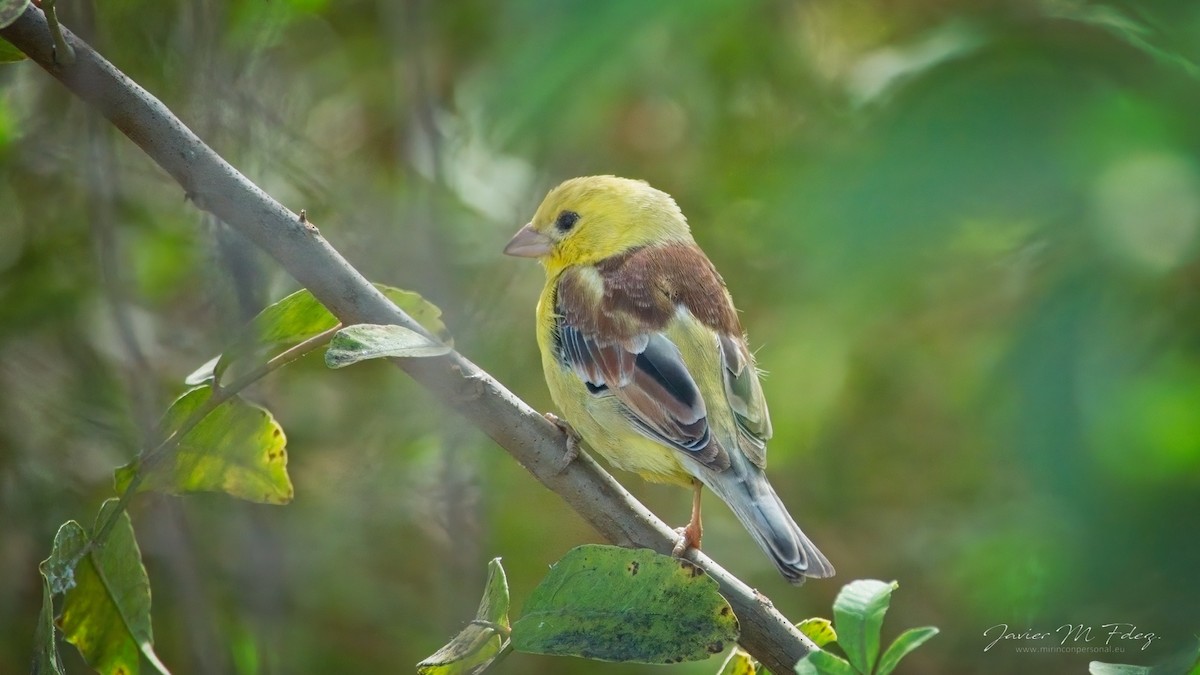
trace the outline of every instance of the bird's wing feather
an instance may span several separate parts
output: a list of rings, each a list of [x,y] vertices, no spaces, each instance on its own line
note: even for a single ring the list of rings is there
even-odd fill
[[[722,334],[720,338],[724,374],[725,392],[738,426],[739,434],[739,446],[747,457],[760,468],[765,468],[766,458],[766,441],[770,439],[773,432],[765,399],[752,357],[743,338]]]
[[[760,465],[765,451],[760,429],[766,413],[751,360],[740,341],[740,328],[724,285],[707,258],[694,245],[678,244],[643,248],[606,260],[592,268],[566,271],[558,281],[555,303],[556,325],[555,346],[557,358],[580,378],[594,396],[616,396],[635,429],[648,437],[682,451],[709,468],[721,472],[730,466],[729,454],[711,434],[705,400],[680,351],[663,331],[682,307],[717,336],[737,335],[731,345],[742,349],[724,356],[727,381],[726,395],[737,399],[747,421],[760,435],[742,435],[738,442],[751,460]],[[714,338],[713,348],[725,351],[724,336],[720,343]]]

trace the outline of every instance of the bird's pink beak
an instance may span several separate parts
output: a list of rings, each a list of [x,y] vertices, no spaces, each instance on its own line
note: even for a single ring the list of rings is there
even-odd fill
[[[549,254],[553,243],[549,237],[533,229],[531,224],[525,224],[512,238],[503,250],[504,254],[518,257],[537,258]]]

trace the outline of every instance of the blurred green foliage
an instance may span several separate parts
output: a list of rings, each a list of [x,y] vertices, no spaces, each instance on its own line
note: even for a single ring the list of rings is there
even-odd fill
[[[59,15],[272,195],[308,216],[370,279],[417,291],[441,307],[459,348],[536,406],[549,410],[531,327],[540,274],[498,252],[552,184],[575,174],[611,173],[644,178],[675,196],[735,296],[763,367],[776,428],[769,473],[786,503],[846,579],[899,578],[908,600],[891,610],[895,626],[939,625],[942,635],[906,659],[899,672],[1084,672],[1090,660],[1149,663],[1185,646],[1200,625],[1200,544],[1193,525],[1200,508],[1200,194],[1200,4],[1041,0],[549,2],[112,1],[63,3]],[[333,375],[310,357],[252,391],[287,430],[295,501],[287,507],[254,506],[220,495],[142,497],[131,512],[154,592],[155,650],[175,673],[402,672],[444,643],[476,606],[487,560],[503,554],[514,588],[532,588],[553,559],[597,536],[508,457],[389,367],[371,364]],[[233,329],[296,285],[231,231],[197,213],[170,179],[27,60],[0,69],[0,587],[0,671],[29,662],[42,592],[37,567],[64,520],[88,518],[111,492],[111,470],[129,460],[193,369],[226,346]],[[715,500],[709,510],[706,549],[797,621],[830,606],[839,582],[787,587]],[[999,623],[1038,630],[1118,620],[1163,636],[1145,651],[1027,654],[999,646],[985,653],[983,631]],[[688,495],[619,476],[665,519],[684,522]],[[645,672],[645,668],[525,656],[518,672]],[[717,660],[673,667],[689,674],[715,672]],[[66,649],[67,669],[84,673],[78,654]]]

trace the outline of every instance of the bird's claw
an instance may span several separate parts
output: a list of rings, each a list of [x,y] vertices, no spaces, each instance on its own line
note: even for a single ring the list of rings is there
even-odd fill
[[[674,529],[680,538],[672,550],[672,557],[681,558],[691,549],[700,550],[701,546],[701,540],[700,533],[689,524],[688,526]]]
[[[682,527],[678,528],[675,528],[674,532],[679,536],[679,539],[674,546],[671,553],[672,557],[680,558],[685,554],[688,548],[688,543],[686,533],[686,528]]]
[[[566,422],[552,413],[545,413],[544,417],[562,431],[566,439],[565,444],[565,452],[557,472],[561,473],[579,456],[581,439],[578,433]]]

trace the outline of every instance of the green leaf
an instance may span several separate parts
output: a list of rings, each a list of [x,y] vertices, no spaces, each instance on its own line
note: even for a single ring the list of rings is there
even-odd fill
[[[184,383],[189,386],[198,386],[213,381],[215,377],[215,370],[225,354],[219,354],[208,361],[184,378]]]
[[[439,340],[453,346],[453,340],[447,328],[441,320],[442,313],[440,308],[425,299],[418,293],[380,284],[373,285],[409,316]]]
[[[1089,668],[1088,672],[1092,675],[1200,675],[1200,643],[1194,643],[1188,647],[1175,652],[1165,659],[1151,666],[1145,666],[1107,663],[1095,661],[1089,663]]]
[[[835,600],[833,610],[839,644],[847,655],[851,664],[861,673],[871,673],[878,655],[882,621],[889,604],[891,594],[897,586],[896,582],[888,583],[876,580],[856,580],[844,586]]]
[[[513,648],[525,652],[558,655],[572,655],[608,661],[654,663],[668,663],[709,658],[737,640],[739,623],[726,600],[719,594],[717,583],[692,564],[644,549],[632,550],[612,546],[588,545],[575,548],[554,565],[526,602],[523,615],[512,627]]]
[[[33,672],[61,675],[64,670],[57,648],[55,633],[53,596],[67,592],[76,585],[75,569],[85,552],[88,540],[85,530],[78,522],[71,520],[61,526],[56,534],[50,556],[39,564],[39,571],[43,580],[43,603],[35,630],[35,652],[33,662]]]
[[[795,672],[799,675],[857,675],[854,667],[846,661],[826,651],[815,651],[810,653],[796,665]]]
[[[829,620],[822,618],[809,618],[796,625],[799,631],[815,643],[817,646],[822,648],[828,644],[837,641],[837,634]]]
[[[735,645],[717,675],[756,675],[757,671],[757,666],[753,657],[746,651]]]
[[[197,385],[214,378],[219,381],[228,369],[234,365],[247,369],[266,361],[268,355],[313,337],[336,326],[339,321],[307,290],[300,290],[263,309],[250,323],[233,345],[213,362],[209,362],[193,373],[184,381],[191,385]],[[374,286],[401,309],[442,342],[452,344],[445,326],[440,319],[441,310],[416,293],[379,284]]]
[[[489,562],[489,573],[483,596],[475,618],[502,626],[507,630],[511,627],[509,621],[510,597],[506,574],[501,563],[501,558],[497,557]]]
[[[30,3],[30,0],[0,0],[0,28],[7,27],[17,20],[24,12]]]
[[[485,590],[476,615],[476,622],[467,625],[448,643],[434,654],[417,664],[419,675],[468,675],[481,672],[489,666],[505,646],[509,627],[508,615],[510,600],[506,576],[499,557],[489,562],[489,572]]]
[[[293,499],[293,487],[287,472],[286,436],[270,412],[235,396],[216,407],[182,437],[177,447],[149,465],[141,468],[146,474],[138,489],[159,491],[174,494],[213,491],[220,491],[248,501],[272,504],[285,504]],[[207,406],[213,394],[212,387],[204,386],[185,392],[168,410],[163,423],[164,435],[179,431],[198,411]],[[115,485],[119,493],[126,489],[139,469],[139,461],[135,461],[116,470]]]
[[[341,368],[364,360],[393,357],[429,357],[447,354],[452,350],[449,346],[432,340],[412,330],[396,325],[355,324],[342,329],[335,334],[325,355],[326,365],[331,368]]]
[[[50,590],[49,582],[43,581],[43,603],[35,630],[35,650],[32,669],[33,675],[63,675],[64,669],[57,648],[55,636],[53,596]]]
[[[6,63],[17,62],[28,58],[23,52],[6,40],[0,37],[0,63]]]
[[[74,585],[66,592],[60,624],[66,640],[76,646],[87,663],[101,674],[136,675],[139,671],[139,651],[160,674],[168,672],[154,653],[150,616],[150,587],[128,514],[122,511],[106,542],[80,561],[74,571]],[[112,499],[102,504],[95,528],[99,530],[118,506],[118,500]],[[78,533],[71,534],[73,542]]]
[[[75,586],[75,569],[85,550],[88,538],[84,529],[78,522],[71,520],[61,526],[56,534],[50,556],[39,564],[39,571],[52,594],[63,594]]]
[[[931,638],[940,632],[936,627],[928,626],[929,627],[914,628],[907,630],[899,635],[882,655],[879,661],[876,675],[889,675],[895,668],[901,659]]]
[[[1095,661],[1090,662],[1088,672],[1092,675],[1150,675],[1152,672],[1152,667],[1123,664],[1114,664]]]

